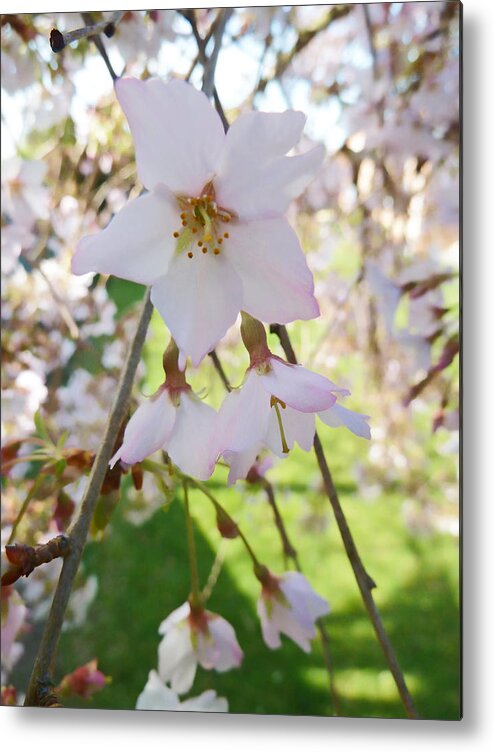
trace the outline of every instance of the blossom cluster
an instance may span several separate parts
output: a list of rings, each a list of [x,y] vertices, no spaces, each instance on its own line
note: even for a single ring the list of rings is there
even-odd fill
[[[366,416],[356,414],[336,401],[350,392],[301,367],[291,365],[270,353],[260,321],[282,323],[319,316],[319,308],[314,295],[314,283],[298,239],[284,215],[289,204],[308,185],[322,162],[324,151],[320,145],[294,157],[285,155],[299,141],[306,118],[299,112],[270,113],[250,112],[239,117],[225,135],[222,122],[205,95],[183,82],[124,78],[116,82],[116,94],[127,116],[136,147],[137,169],[147,192],[125,206],[102,232],[81,239],[71,264],[76,275],[95,271],[150,285],[152,300],[169,328],[178,353],[165,367],[167,379],[154,395],[138,408],[127,427],[122,444],[111,461],[131,464],[162,448],[182,471],[203,480],[210,476],[220,455],[230,462],[230,483],[245,477],[260,451],[266,446],[282,458],[296,443],[307,452],[311,447],[315,431],[315,414],[330,426],[345,425],[358,436],[370,437]],[[182,374],[189,360],[197,367],[243,311],[243,337],[251,362],[242,387],[226,397],[218,415],[191,390]],[[171,125],[164,132],[160,125],[170,111],[174,113]]]

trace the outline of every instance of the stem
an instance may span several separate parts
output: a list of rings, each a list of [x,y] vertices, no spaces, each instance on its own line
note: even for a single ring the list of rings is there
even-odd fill
[[[351,565],[366,609],[381,647],[389,669],[395,681],[402,703],[409,718],[418,719],[419,717],[412,698],[407,687],[405,680],[392,645],[383,624],[378,610],[372,595],[372,589],[377,586],[364,568],[343,511],[319,437],[316,431],[313,446],[319,466],[325,490],[332,507],[344,545],[346,553]],[[282,347],[290,363],[297,364],[297,359],[286,328],[282,325],[272,325],[270,329],[278,335]]]
[[[187,538],[191,580],[191,597],[192,605],[198,607],[201,602],[200,586],[197,565],[197,559],[194,536],[192,518],[191,518],[188,493],[188,483],[184,478],[183,482],[185,515],[187,532]]]
[[[215,72],[218,57],[222,42],[222,40],[226,25],[233,12],[233,8],[226,8],[219,11],[217,22],[213,33],[214,43],[214,48],[207,62],[204,67],[204,72],[202,86],[203,92],[209,97],[213,94],[215,86],[214,82]]]
[[[12,544],[16,534],[17,529],[25,514],[33,497],[39,488],[46,479],[46,474],[41,474],[34,482],[21,507],[17,516],[8,539],[6,545]]]
[[[134,339],[130,347],[120,380],[101,444],[92,467],[78,516],[68,533],[71,543],[69,552],[66,556],[43,633],[37,656],[35,660],[24,704],[28,706],[38,704],[38,682],[45,680],[52,671],[64,618],[70,595],[86,541],[92,516],[106,474],[113,450],[115,441],[125,417],[132,386],[152,312],[149,289],[143,304]]]
[[[257,558],[253,550],[245,536],[233,519],[221,504],[217,500],[209,490],[206,485],[194,478],[189,478],[189,481],[197,488],[212,502],[216,509],[219,509],[224,516],[236,526],[238,534],[242,541],[248,553],[252,560],[255,570],[263,567]]]
[[[219,375],[222,382],[228,392],[232,392],[232,387],[225,373],[221,363],[215,350],[212,350],[209,354],[216,370]]]

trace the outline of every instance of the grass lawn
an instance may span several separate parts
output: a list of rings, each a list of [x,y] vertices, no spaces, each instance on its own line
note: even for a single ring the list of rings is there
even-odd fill
[[[422,719],[459,719],[459,613],[457,540],[447,534],[413,537],[402,520],[400,495],[393,490],[372,501],[362,501],[347,470],[362,444],[344,430],[334,431],[321,425],[321,435],[347,517],[366,568],[378,584],[374,595]],[[83,628],[63,634],[59,668],[63,674],[97,655],[101,668],[113,681],[88,705],[116,709],[133,708],[150,669],[157,667],[158,626],[164,617],[185,600],[190,589],[182,499],[180,495],[139,528],[126,522],[123,514],[127,501],[124,493],[103,543],[89,543],[84,555],[85,572],[98,574],[99,590]],[[289,462],[282,462],[270,472],[278,490],[278,502],[304,571],[317,591],[328,599],[332,610],[326,621],[331,640],[336,682],[345,716],[404,717],[404,713],[363,605],[328,503],[321,493],[314,455],[295,450]],[[193,696],[209,687],[228,698],[231,713],[331,715],[327,676],[317,639],[309,656],[286,639],[281,649],[271,652],[262,641],[255,606],[259,588],[240,540],[222,542],[225,560],[208,605],[231,622],[246,656],[242,668],[223,674],[199,670],[192,692]],[[279,573],[284,564],[279,539],[263,492],[240,483],[233,489],[225,489],[226,470],[218,468],[208,485],[241,526],[262,561]],[[210,502],[197,491],[191,493],[192,512],[197,523],[196,534],[201,581],[204,586],[220,542]]]

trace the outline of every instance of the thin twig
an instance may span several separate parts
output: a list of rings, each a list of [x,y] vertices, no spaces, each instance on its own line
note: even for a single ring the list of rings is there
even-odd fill
[[[325,490],[332,507],[344,545],[346,553],[351,565],[365,606],[384,654],[388,666],[396,684],[399,694],[408,717],[414,719],[419,717],[412,698],[408,689],[392,645],[382,622],[381,617],[373,598],[372,589],[377,585],[364,568],[343,511],[317,431],[314,438],[314,449],[319,466]],[[285,326],[279,325],[271,325],[271,331],[276,333],[289,362],[296,364],[297,359],[287,331]]]
[[[84,27],[68,32],[60,32],[57,28],[52,29],[50,36],[50,44],[52,51],[56,53],[60,52],[68,45],[81,39],[95,36],[102,33],[109,38],[113,36],[117,26],[125,12],[123,11],[115,11],[109,18],[97,23],[89,22]]]
[[[149,289],[143,304],[134,339],[131,345],[124,365],[111,412],[109,416],[102,441],[92,467],[78,516],[68,532],[71,541],[70,550],[65,558],[32,672],[24,704],[29,706],[38,704],[38,683],[47,679],[52,672],[65,613],[75,578],[81,559],[94,509],[106,474],[116,438],[125,419],[132,386],[152,312]]]
[[[209,354],[216,370],[220,377],[223,384],[228,392],[232,392],[232,387],[228,379],[221,363],[215,350],[212,350]]]
[[[213,50],[204,67],[202,87],[203,92],[209,97],[213,94],[215,87],[214,81],[216,66],[220,49],[222,44],[223,35],[227,24],[233,12],[233,8],[227,8],[219,11],[218,17],[218,21],[213,32],[214,46]]]

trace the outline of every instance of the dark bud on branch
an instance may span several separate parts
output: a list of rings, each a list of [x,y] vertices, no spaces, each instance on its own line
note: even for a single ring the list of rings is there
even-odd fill
[[[2,575],[1,582],[2,586],[10,585],[17,581],[22,576],[28,577],[35,568],[43,564],[48,563],[56,558],[65,556],[69,549],[69,538],[62,534],[52,539],[45,544],[34,547],[29,546],[25,544],[13,544],[5,546],[6,557],[12,566]]]
[[[52,29],[50,33],[50,44],[51,48],[54,53],[58,53],[62,51],[66,46],[64,37],[62,33],[56,29]]]

